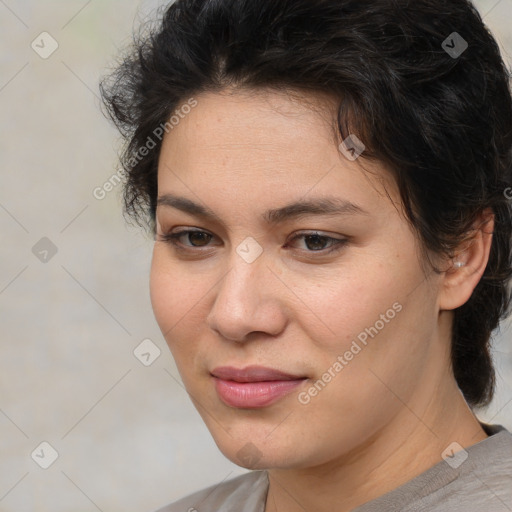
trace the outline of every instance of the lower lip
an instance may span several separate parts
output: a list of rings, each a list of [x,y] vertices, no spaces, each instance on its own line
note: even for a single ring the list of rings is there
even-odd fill
[[[239,382],[224,380],[214,377],[216,391],[223,402],[230,406],[240,408],[259,408],[267,406],[277,401],[294,390],[303,383],[307,379],[252,382]]]

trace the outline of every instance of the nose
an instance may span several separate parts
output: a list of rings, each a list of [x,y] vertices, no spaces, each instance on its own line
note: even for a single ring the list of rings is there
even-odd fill
[[[285,292],[283,285],[270,269],[265,259],[262,255],[255,262],[248,263],[234,253],[231,264],[230,269],[218,285],[217,292],[211,309],[206,319],[209,327],[226,340],[241,342],[248,341],[254,333],[262,333],[272,336],[277,336],[284,330],[287,320],[282,296]]]

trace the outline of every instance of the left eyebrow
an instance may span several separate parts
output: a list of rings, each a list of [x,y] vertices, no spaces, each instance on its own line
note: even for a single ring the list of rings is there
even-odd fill
[[[297,201],[276,209],[270,209],[263,213],[261,218],[266,224],[273,225],[289,220],[312,215],[346,216],[353,215],[369,215],[371,214],[355,203],[335,197],[326,197],[307,201]],[[157,198],[157,206],[167,206],[175,208],[192,215],[201,217],[215,221],[220,224],[223,224],[222,220],[212,210],[207,207],[194,202],[189,199],[170,194],[166,194]]]
[[[308,201],[300,201],[288,204],[283,207],[266,211],[263,215],[263,220],[270,225],[277,224],[286,220],[300,218],[305,216],[314,215],[344,216],[355,215],[369,215],[371,214],[355,203],[335,197],[327,197]]]

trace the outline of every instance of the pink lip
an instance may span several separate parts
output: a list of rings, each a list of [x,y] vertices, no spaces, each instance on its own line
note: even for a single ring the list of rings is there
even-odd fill
[[[211,372],[214,379],[217,392],[222,401],[228,405],[239,408],[259,408],[267,406],[275,402],[303,383],[306,377],[288,374],[278,370],[257,366],[252,366],[242,369],[230,367],[218,367]]]

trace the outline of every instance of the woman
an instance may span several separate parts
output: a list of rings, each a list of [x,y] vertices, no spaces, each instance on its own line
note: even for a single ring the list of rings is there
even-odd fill
[[[189,394],[222,453],[233,462],[254,471],[193,494],[160,510],[212,512],[457,510],[487,512],[512,511],[512,435],[504,426],[480,423],[473,410],[490,402],[495,387],[490,349],[491,334],[509,313],[512,221],[508,193],[512,180],[512,102],[505,69],[497,45],[468,1],[394,0],[179,0],[167,8],[160,24],[136,43],[134,50],[102,86],[103,102],[128,142],[123,158],[126,211],[156,234],[150,282],[153,310]]]

